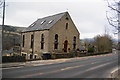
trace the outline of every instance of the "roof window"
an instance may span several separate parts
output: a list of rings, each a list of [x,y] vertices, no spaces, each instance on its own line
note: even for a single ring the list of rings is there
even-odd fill
[[[32,27],[36,24],[34,23],[30,25],[32,26],[30,27]]]
[[[48,22],[49,24],[53,22],[53,20],[51,20]]]
[[[41,22],[41,26],[45,21],[47,20],[45,20]]]

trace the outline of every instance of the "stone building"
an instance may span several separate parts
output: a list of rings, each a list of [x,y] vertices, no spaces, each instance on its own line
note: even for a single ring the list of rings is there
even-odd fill
[[[59,53],[60,54],[64,53],[68,54],[72,51],[78,49],[79,49],[79,43],[80,39],[79,35],[80,35],[78,30],[77,29],[70,16],[68,12],[64,12],[62,13],[61,13],[54,15],[38,19],[38,20],[34,22],[27,28],[22,32],[22,55],[26,56],[27,59],[30,59],[41,58],[42,55],[48,53],[52,54],[57,53],[55,54]]]

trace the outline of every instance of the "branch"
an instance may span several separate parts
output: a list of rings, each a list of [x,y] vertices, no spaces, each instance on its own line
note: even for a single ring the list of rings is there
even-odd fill
[[[118,12],[119,14],[120,12],[118,9],[117,9],[113,7],[112,8],[112,4],[111,6],[108,0],[106,0],[109,8],[111,8],[113,10]],[[118,7],[120,5],[118,1],[117,3],[115,0],[113,0],[114,2],[114,3],[118,4]]]
[[[0,1],[0,6],[4,4],[2,3],[4,2]]]
[[[120,11],[116,9],[109,5],[108,6],[108,7],[115,11],[118,11],[116,12],[120,13]]]
[[[107,14],[107,11],[106,13],[106,17],[108,21],[109,24],[117,29],[118,26],[117,26],[110,22],[111,21],[113,20],[110,20]]]

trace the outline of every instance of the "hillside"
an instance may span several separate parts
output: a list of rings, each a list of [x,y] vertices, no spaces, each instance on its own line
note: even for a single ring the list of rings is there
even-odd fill
[[[27,28],[25,27],[20,27],[14,26],[4,25],[3,31],[4,29],[4,31],[17,32],[21,32],[23,30]],[[1,31],[2,27],[0,24],[0,29]]]
[[[7,50],[7,52],[10,52],[8,51],[12,49],[16,46],[20,46],[21,38],[20,32],[26,28],[24,27],[19,27],[13,26],[5,25],[3,29],[4,33],[2,35],[2,40],[3,38],[2,42],[3,50]],[[2,28],[2,27],[0,24],[0,32]],[[5,51],[5,53],[6,53],[6,52]]]

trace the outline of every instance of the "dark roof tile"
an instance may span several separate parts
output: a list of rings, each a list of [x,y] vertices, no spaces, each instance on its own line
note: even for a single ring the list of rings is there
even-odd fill
[[[43,30],[50,29],[58,20],[62,18],[62,16],[63,16],[68,12],[62,12],[64,13],[60,13],[55,15],[42,18],[39,19],[33,23],[27,28],[22,32],[25,32],[34,31],[39,30]],[[51,22],[50,23],[50,21],[51,21]]]

